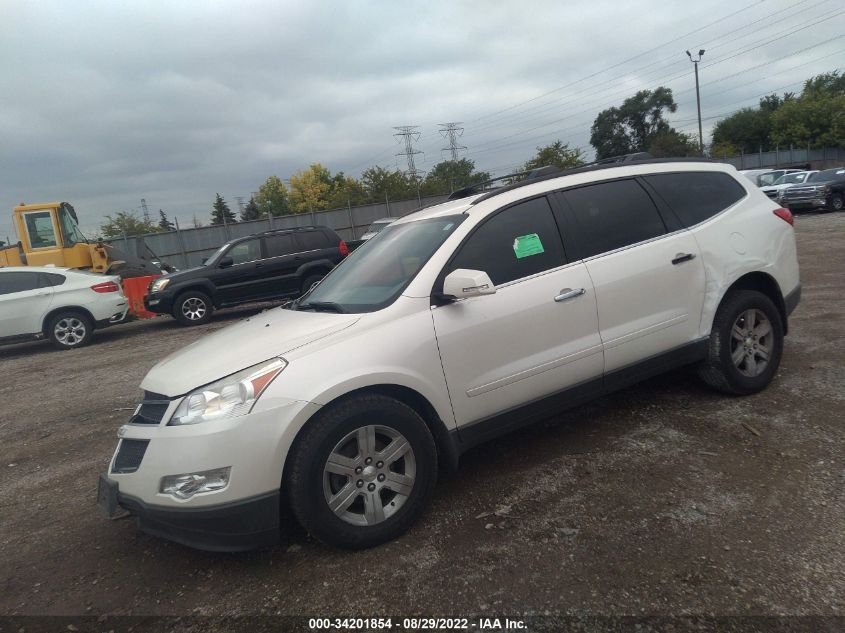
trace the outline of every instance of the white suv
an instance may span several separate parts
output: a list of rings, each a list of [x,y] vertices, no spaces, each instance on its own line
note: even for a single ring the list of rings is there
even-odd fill
[[[788,316],[799,301],[800,287],[792,219],[731,166],[701,161],[645,160],[556,172],[481,193],[463,191],[460,198],[400,218],[364,244],[301,299],[286,307],[270,310],[215,333],[164,359],[143,378],[144,399],[129,422],[119,429],[120,442],[98,490],[99,505],[112,515],[121,507],[136,516],[141,530],[205,549],[241,549],[278,542],[280,523],[294,518],[321,541],[344,547],[369,547],[400,535],[421,515],[432,493],[439,468],[455,468],[460,453],[477,443],[666,370],[697,362],[704,381],[727,393],[749,394],[767,387],[780,363]]]
[[[48,267],[0,267],[0,343],[33,339],[48,338],[59,349],[70,349],[80,347],[89,343],[94,330],[123,320],[128,310],[128,302],[121,289],[120,278],[77,270]]]

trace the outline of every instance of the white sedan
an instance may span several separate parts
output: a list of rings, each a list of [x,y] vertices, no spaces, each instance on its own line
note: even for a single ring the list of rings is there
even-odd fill
[[[71,269],[49,267],[0,267],[0,343],[31,339],[49,338],[54,345],[61,349],[72,349],[89,343],[94,329],[104,327],[123,320],[128,310],[128,302],[122,291],[119,277]]]

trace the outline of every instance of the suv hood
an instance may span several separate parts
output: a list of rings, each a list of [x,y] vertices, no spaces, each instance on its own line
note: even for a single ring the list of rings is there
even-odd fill
[[[350,327],[360,319],[360,315],[302,312],[275,308],[256,315],[204,337],[182,349],[169,355],[152,368],[141,383],[141,389],[173,397],[183,395],[197,388],[251,366],[284,354],[292,350]]]

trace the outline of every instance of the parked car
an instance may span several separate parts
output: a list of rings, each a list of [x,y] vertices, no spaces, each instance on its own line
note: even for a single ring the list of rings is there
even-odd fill
[[[832,211],[841,211],[845,205],[845,168],[837,168],[817,172],[809,177],[805,183],[791,186],[783,191],[781,199],[782,204],[792,210],[811,210],[817,208],[822,208]]]
[[[818,170],[797,172],[785,174],[776,180],[772,185],[761,187],[761,191],[771,198],[777,200],[785,189],[792,185],[804,183],[810,175],[817,173]]]
[[[125,317],[129,307],[118,277],[65,268],[27,266],[27,267],[0,267],[0,343],[47,338],[59,349],[77,348],[89,344],[94,330],[122,321]]]
[[[319,540],[349,549],[373,546],[402,535],[426,509],[440,469],[455,469],[461,452],[490,438],[668,370],[695,363],[706,384],[729,394],[753,394],[767,387],[779,367],[789,316],[801,297],[792,217],[729,166],[707,161],[654,159],[581,167],[458,198],[401,217],[361,247],[301,299],[216,332],[165,358],[140,382],[145,394],[134,416],[119,430],[120,442],[98,488],[99,505],[112,515],[121,507],[136,516],[140,530],[205,549],[242,549],[279,542],[280,521],[297,521]]]
[[[171,314],[182,326],[198,325],[209,321],[215,309],[256,301],[298,297],[319,281],[349,253],[344,241],[331,228],[309,226],[299,228],[271,231],[232,240],[222,246],[200,266],[162,276],[151,282],[144,304],[147,310],[161,314]]]
[[[383,218],[375,221],[371,224],[361,238],[361,241],[365,241],[373,237],[380,232],[387,226],[393,222],[397,218]]]

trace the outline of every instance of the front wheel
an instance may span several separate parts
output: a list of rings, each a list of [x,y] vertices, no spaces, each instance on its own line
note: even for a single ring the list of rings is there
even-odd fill
[[[209,297],[204,293],[197,291],[188,291],[178,296],[173,309],[173,315],[180,325],[187,326],[200,325],[206,323],[210,320],[214,310],[213,305]]]
[[[306,428],[292,450],[287,471],[287,492],[293,512],[304,528],[321,541],[335,546],[358,549],[372,547],[393,539],[405,532],[423,512],[433,492],[437,470],[437,456],[433,438],[425,423],[415,411],[403,403],[389,397],[373,394],[355,396],[323,410]]]
[[[748,395],[762,390],[770,383],[779,365],[783,350],[783,323],[779,312],[772,301],[764,294],[754,291],[743,290],[730,293],[723,301],[716,313],[710,338],[707,358],[699,369],[699,375],[709,385],[724,392],[741,395]]]

